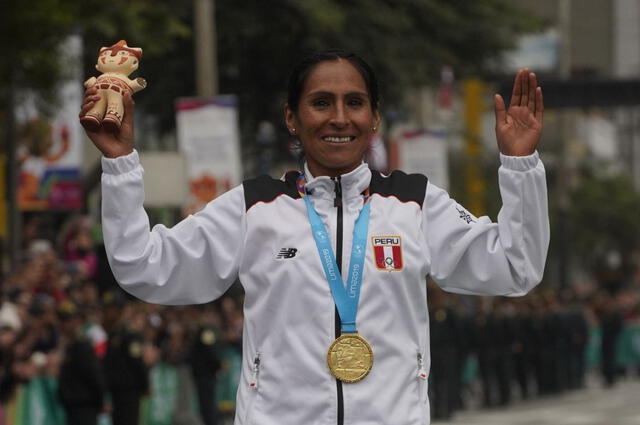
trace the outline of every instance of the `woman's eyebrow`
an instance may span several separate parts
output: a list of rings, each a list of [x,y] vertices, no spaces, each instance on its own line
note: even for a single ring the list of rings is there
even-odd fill
[[[337,93],[323,90],[317,90],[319,91],[314,91],[307,94],[306,97],[324,96],[329,97],[335,97]],[[346,97],[353,96],[360,96],[369,97],[368,93],[367,92],[357,91],[352,91],[354,92],[349,92],[345,94]]]

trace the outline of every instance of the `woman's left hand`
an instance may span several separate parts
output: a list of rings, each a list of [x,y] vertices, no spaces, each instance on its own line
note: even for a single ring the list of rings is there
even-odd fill
[[[540,140],[543,126],[543,100],[541,88],[537,86],[537,79],[535,73],[529,72],[526,68],[516,73],[510,104],[507,111],[504,100],[500,94],[495,95],[496,134],[498,146],[502,154],[509,156],[526,156],[534,153]]]

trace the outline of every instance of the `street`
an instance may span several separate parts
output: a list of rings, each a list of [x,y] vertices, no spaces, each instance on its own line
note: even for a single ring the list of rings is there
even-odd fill
[[[492,409],[468,410],[456,414],[453,421],[433,421],[432,425],[569,425],[640,425],[640,379],[635,378],[622,380],[611,389],[605,389],[597,382],[590,382],[587,389],[571,392],[564,395],[521,402],[515,402],[512,406]]]

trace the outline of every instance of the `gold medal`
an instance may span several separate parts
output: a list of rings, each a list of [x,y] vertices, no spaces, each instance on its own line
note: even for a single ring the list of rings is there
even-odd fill
[[[345,333],[335,340],[329,348],[327,356],[327,363],[332,374],[341,381],[348,383],[358,382],[368,375],[373,365],[373,352],[368,342],[362,337],[356,333]]]

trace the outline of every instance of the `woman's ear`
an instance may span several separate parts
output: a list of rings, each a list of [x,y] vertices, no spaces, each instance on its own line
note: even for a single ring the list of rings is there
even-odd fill
[[[292,111],[288,104],[289,103],[285,103],[284,108],[284,115],[285,123],[288,129],[290,134],[291,134],[295,133],[296,123],[295,115],[294,111]]]

